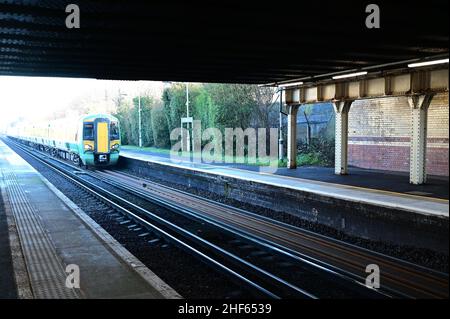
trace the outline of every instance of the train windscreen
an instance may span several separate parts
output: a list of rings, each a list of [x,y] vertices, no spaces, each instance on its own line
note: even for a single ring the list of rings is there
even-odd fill
[[[94,124],[92,123],[84,123],[83,130],[83,139],[86,140],[94,140]]]
[[[118,123],[114,122],[111,122],[110,125],[110,139],[113,140],[118,140],[120,137],[120,135]]]

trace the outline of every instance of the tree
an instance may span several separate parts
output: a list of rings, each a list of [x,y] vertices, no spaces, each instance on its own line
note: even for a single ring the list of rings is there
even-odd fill
[[[256,102],[252,94],[253,89],[251,85],[235,84],[206,84],[205,89],[210,96],[213,105],[215,114],[214,118],[216,127],[223,131],[226,128],[242,128],[244,130],[250,126],[251,116],[256,106]]]
[[[131,109],[129,104],[124,102],[120,101],[117,107],[117,112],[113,115],[118,118],[120,125],[121,140],[122,144],[126,145],[132,143],[132,139],[131,135],[132,131],[131,127],[130,110]]]
[[[271,126],[277,126],[278,105],[276,103],[277,99],[274,102],[275,88],[271,87],[263,87],[253,86],[254,92],[255,101],[257,106],[253,114],[254,125],[259,128],[266,128],[267,132]]]
[[[261,88],[255,85],[231,84],[189,84],[189,93],[190,116],[201,121],[203,130],[210,128],[219,128],[223,133],[225,128],[240,128],[244,130],[250,127],[266,128],[268,133],[270,127],[277,124],[278,106],[273,103],[274,88]],[[181,125],[181,118],[186,116],[186,85],[181,83],[175,83],[164,89],[161,104],[149,95],[141,96],[142,137],[144,146],[167,147],[171,145],[170,132]],[[138,97],[133,98],[133,107],[123,103],[120,96],[116,99],[117,109],[117,116],[122,124],[123,143],[138,145],[139,140],[138,105]]]
[[[160,148],[166,148],[170,146],[170,135],[167,121],[165,113],[166,112],[162,104],[163,103],[159,103],[154,106],[151,111],[151,117],[152,129],[154,141],[154,146]]]
[[[204,85],[198,85],[196,86],[191,86],[190,91],[190,97],[192,97],[192,115],[195,120],[200,120],[202,125],[202,131],[208,128],[212,128],[216,126],[216,108],[209,94]]]
[[[164,89],[162,98],[163,102],[163,106],[168,125],[170,131],[177,127],[179,127],[181,122],[181,117],[185,116],[186,110],[186,100],[185,85],[177,83],[171,85],[171,87]]]
[[[112,99],[116,110],[114,116],[118,118],[120,125],[121,143],[125,145],[130,144],[131,139],[130,118],[130,108],[129,104],[124,102],[123,97],[119,89],[118,94]]]
[[[154,143],[152,124],[151,117],[151,111],[153,106],[155,102],[153,97],[146,95],[140,96],[141,104],[141,109],[142,143],[143,146],[152,146]],[[131,117],[132,119],[131,123],[132,137],[132,144],[139,145],[139,97],[133,97],[133,108]]]

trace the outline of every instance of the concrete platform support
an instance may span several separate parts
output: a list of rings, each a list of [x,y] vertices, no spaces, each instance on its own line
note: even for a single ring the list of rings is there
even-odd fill
[[[335,174],[340,175],[344,175],[348,173],[348,116],[351,105],[354,101],[338,101],[333,103],[334,108],[335,112],[335,151]]]
[[[432,99],[433,95],[420,95],[408,97],[408,102],[411,109],[411,124],[410,147],[410,183],[418,185],[426,183],[426,153],[427,131],[427,119],[428,109]]]
[[[287,167],[290,169],[295,169],[297,166],[296,158],[297,156],[297,120],[298,106],[289,106],[289,110],[287,120],[287,140],[288,138],[287,145]]]

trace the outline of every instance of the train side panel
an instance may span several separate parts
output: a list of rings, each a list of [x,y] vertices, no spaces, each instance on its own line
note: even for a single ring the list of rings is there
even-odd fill
[[[77,119],[71,118],[60,119],[48,122],[34,123],[22,123],[13,128],[9,131],[8,135],[30,142],[41,145],[53,152],[62,153],[65,158],[80,161],[82,165],[95,166],[104,166],[115,165],[118,161],[120,149],[120,137],[119,124],[117,118],[106,114],[95,114],[81,117]]]

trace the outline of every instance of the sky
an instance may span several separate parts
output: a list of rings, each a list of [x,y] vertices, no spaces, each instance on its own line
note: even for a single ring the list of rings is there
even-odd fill
[[[29,120],[36,119],[51,115],[56,111],[69,108],[74,105],[80,104],[99,103],[108,103],[113,105],[112,100],[120,92],[125,94],[124,99],[129,100],[140,92],[149,92],[154,96],[159,97],[164,85],[163,82],[139,81],[118,81],[87,79],[61,78],[29,77],[7,76],[0,76],[0,129],[5,128],[9,123],[13,122],[22,117]]]

